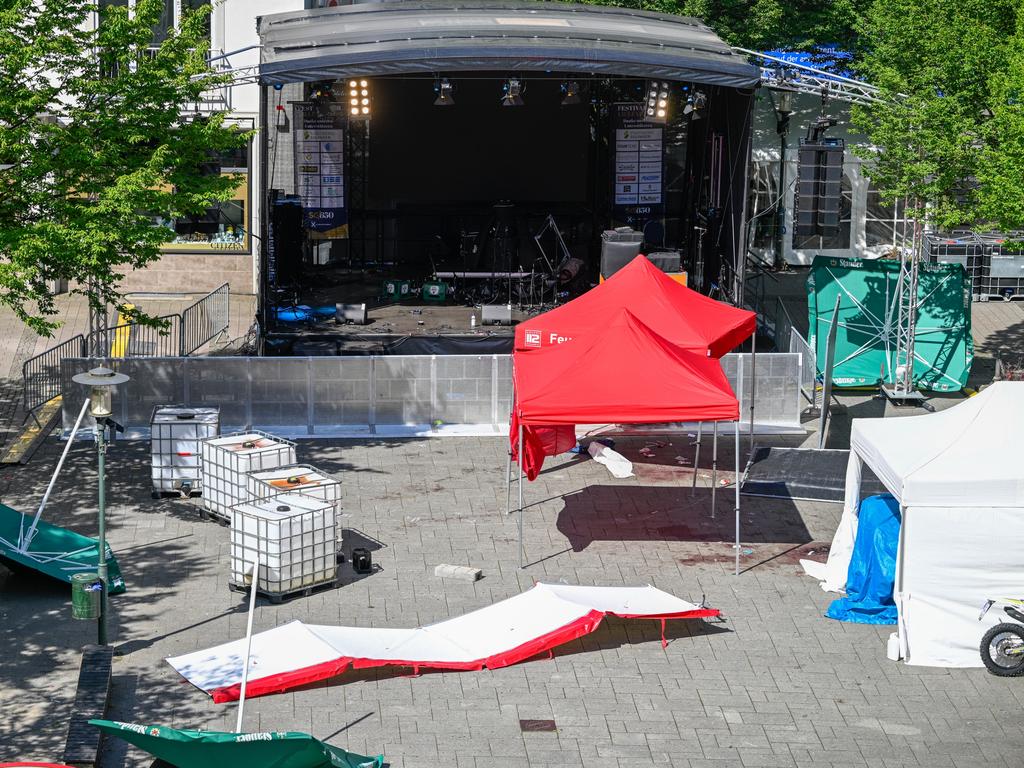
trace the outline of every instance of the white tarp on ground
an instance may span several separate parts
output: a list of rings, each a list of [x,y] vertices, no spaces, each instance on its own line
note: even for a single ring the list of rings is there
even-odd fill
[[[606,614],[625,618],[668,619],[717,617],[719,611],[687,602],[653,587],[589,587],[539,583],[526,592],[465,615],[420,628],[400,629],[307,625],[296,621],[253,635],[246,695],[255,696],[282,691],[339,674],[346,669],[393,665],[462,670],[500,667],[517,663],[595,630]],[[220,702],[238,699],[247,642],[242,639],[167,660],[184,678]]]
[[[826,564],[801,561],[809,574],[821,580],[823,590],[843,591],[856,533],[862,465],[866,463],[901,504],[902,518],[895,590],[902,655],[910,664],[932,666],[980,666],[979,642],[985,630],[1001,616],[992,611],[984,623],[977,620],[981,605],[986,599],[1024,595],[1024,463],[1019,448],[1024,427],[1024,382],[1000,382],[950,409],[933,414],[887,419],[854,419],[844,509]]]

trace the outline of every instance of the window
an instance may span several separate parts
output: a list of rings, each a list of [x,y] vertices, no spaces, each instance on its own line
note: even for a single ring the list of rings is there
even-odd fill
[[[775,161],[754,162],[751,189],[750,217],[753,223],[753,231],[751,239],[751,247],[760,250],[773,250],[778,222],[778,209],[772,206],[778,202],[779,163]]]
[[[193,12],[202,8],[211,6],[211,0],[181,0],[181,11],[183,15],[189,12]],[[206,13],[204,21],[208,37],[211,30],[211,13]]]
[[[867,248],[900,245],[911,232],[911,224],[906,217],[906,200],[900,199],[891,204],[883,202],[880,192],[873,186],[869,186],[867,191],[865,233]]]
[[[202,215],[170,220],[157,218],[156,224],[170,228],[174,233],[173,239],[164,246],[164,250],[175,251],[187,250],[214,251],[230,251],[243,252],[248,250],[246,193],[244,189],[239,189],[236,193],[236,197],[208,210]]]
[[[169,33],[174,27],[174,0],[164,0],[161,16],[154,27],[154,32],[152,44],[155,48],[161,45],[167,38]]]
[[[174,219],[154,216],[154,224],[171,229],[174,233],[171,240],[163,245],[162,250],[172,252],[248,252],[250,248],[249,230],[250,226],[248,165],[249,167],[249,146],[242,147],[222,153],[212,164],[220,169],[219,173],[237,176],[239,183],[232,198],[209,209],[201,215]]]
[[[837,231],[829,235],[798,236],[794,230],[792,244],[793,250],[847,250],[851,248],[852,208],[852,186],[849,176],[844,172],[841,183],[841,197],[839,227]],[[799,196],[796,197],[794,207],[798,209],[799,205]],[[796,211],[794,211],[794,221],[796,216]]]

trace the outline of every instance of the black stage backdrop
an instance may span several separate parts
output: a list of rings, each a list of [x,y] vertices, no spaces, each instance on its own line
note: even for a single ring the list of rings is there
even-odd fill
[[[585,104],[562,106],[558,80],[524,80],[523,106],[506,107],[501,104],[501,79],[497,76],[484,79],[450,79],[455,86],[453,107],[433,107],[435,96],[431,80],[376,78],[373,82],[373,116],[371,138],[369,186],[370,208],[386,209],[402,204],[490,204],[499,200],[524,202],[585,203],[588,198],[589,105]]]

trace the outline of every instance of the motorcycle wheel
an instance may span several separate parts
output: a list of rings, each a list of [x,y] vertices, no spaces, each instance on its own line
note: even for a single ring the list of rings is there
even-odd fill
[[[990,628],[983,637],[980,646],[981,658],[988,671],[996,676],[1011,677],[1024,675],[1024,653],[1011,655],[1007,653],[1008,647],[1024,649],[1024,626],[1018,624],[1002,623]]]

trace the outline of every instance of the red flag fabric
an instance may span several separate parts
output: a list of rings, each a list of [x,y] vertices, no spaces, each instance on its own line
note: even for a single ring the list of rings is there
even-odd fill
[[[756,327],[755,313],[728,305],[705,296],[676,282],[656,267],[641,254],[608,280],[568,303],[516,325],[514,351],[529,353],[560,345],[603,328],[612,314],[623,308],[629,309],[642,322],[673,344],[700,355],[720,358],[753,334]]]

